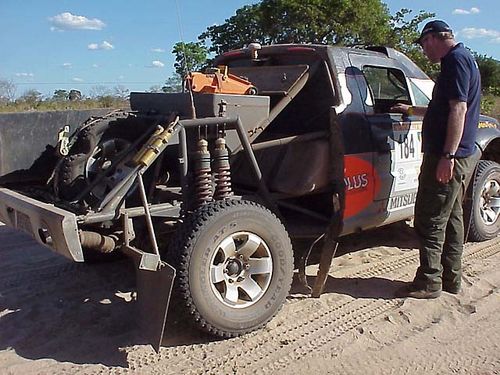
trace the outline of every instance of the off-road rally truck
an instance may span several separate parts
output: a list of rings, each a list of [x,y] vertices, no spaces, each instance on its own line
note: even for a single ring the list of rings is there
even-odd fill
[[[396,50],[383,47],[353,48],[298,44],[263,46],[254,44],[216,57],[213,70],[188,76],[184,93],[131,93],[130,109],[92,117],[80,125],[55,124],[60,131],[51,131],[52,144],[35,145],[40,142],[0,124],[0,165],[4,166],[0,178],[0,222],[26,232],[42,244],[77,263],[122,253],[131,257],[136,264],[138,299],[153,346],[160,347],[169,303],[175,304],[197,327],[221,337],[234,337],[262,327],[280,310],[290,290],[294,269],[299,269],[299,280],[307,287],[304,270],[310,250],[295,255],[292,244],[305,238],[318,243],[320,267],[312,295],[319,296],[340,236],[412,218],[421,161],[421,117],[391,113],[390,108],[397,103],[428,105],[434,84],[412,61]],[[469,226],[469,240],[484,240],[496,236],[500,229],[500,132],[497,120],[481,116],[477,141],[479,162],[465,203]],[[30,162],[21,168],[14,168],[21,155],[16,155],[15,144],[32,142]]]

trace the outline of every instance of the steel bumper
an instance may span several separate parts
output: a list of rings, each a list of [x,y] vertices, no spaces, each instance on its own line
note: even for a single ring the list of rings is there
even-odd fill
[[[77,262],[83,262],[84,258],[79,238],[76,215],[53,205],[44,203],[28,197],[14,191],[4,188],[0,188],[0,221],[6,224],[7,226],[21,230],[32,236],[37,242],[66,257]]]

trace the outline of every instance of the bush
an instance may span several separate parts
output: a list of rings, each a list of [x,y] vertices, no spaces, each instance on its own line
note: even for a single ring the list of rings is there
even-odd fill
[[[128,100],[110,96],[110,97],[97,98],[93,99],[85,99],[74,101],[61,101],[49,99],[37,101],[30,101],[18,100],[14,102],[0,102],[0,112],[8,112],[39,111],[49,111],[72,110],[97,109],[98,108],[121,108],[125,109],[129,108],[129,104]]]
[[[494,107],[495,103],[494,96],[490,95],[484,95],[481,99],[481,113],[487,115],[491,116],[492,115],[492,111]]]

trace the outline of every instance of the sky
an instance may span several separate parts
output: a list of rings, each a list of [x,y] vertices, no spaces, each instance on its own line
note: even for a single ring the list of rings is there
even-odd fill
[[[118,86],[133,91],[145,91],[156,85],[162,85],[173,73],[174,56],[171,51],[174,44],[181,40],[186,42],[197,41],[197,37],[209,26],[223,23],[244,5],[257,3],[257,0],[42,0],[0,0],[0,45],[2,49],[0,56],[0,80],[11,80],[16,86],[18,96],[31,89],[39,91],[46,97],[50,97],[56,89],[76,89],[87,95],[98,92],[103,87],[113,88]],[[422,10],[435,13],[437,19],[444,19],[455,32],[456,38],[475,51],[500,60],[500,25],[498,21],[500,14],[498,0],[388,0],[384,1],[392,14],[402,8],[412,9],[415,14]]]

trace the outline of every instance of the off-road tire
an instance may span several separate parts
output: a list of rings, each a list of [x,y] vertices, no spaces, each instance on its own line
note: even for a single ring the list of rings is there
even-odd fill
[[[468,239],[472,241],[484,241],[496,237],[500,231],[500,222],[498,212],[500,211],[500,207],[497,203],[500,198],[500,165],[496,162],[485,160],[480,160],[477,167],[473,182],[472,197],[472,209]]]
[[[167,260],[173,264],[178,272],[174,289],[176,298],[181,299],[180,304],[191,318],[192,323],[206,332],[222,337],[235,337],[262,327],[280,310],[289,292],[293,275],[293,257],[291,243],[286,230],[277,217],[266,208],[254,202],[231,199],[210,203],[190,214],[178,230],[167,252]],[[229,298],[228,289],[224,292],[224,287],[228,281],[216,283],[211,275],[220,265],[215,266],[224,246],[236,239],[234,243],[238,243],[238,236],[242,236],[248,240],[237,247],[237,252],[244,253],[250,240],[247,234],[253,238],[254,243],[260,241],[254,256],[265,255],[257,261],[266,263],[272,271],[261,276],[247,276],[253,273],[251,266],[246,277],[269,277],[267,284],[262,289],[262,294],[253,301],[238,300],[239,306],[233,306],[225,299],[224,294]],[[246,290],[244,285],[237,295],[244,299]]]

